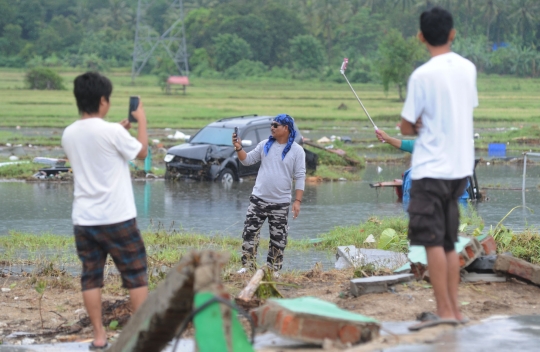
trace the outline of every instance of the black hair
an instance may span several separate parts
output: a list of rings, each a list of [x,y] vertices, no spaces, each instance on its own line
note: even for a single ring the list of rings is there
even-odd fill
[[[448,41],[450,32],[453,28],[453,19],[451,14],[446,10],[437,6],[423,12],[420,16],[420,29],[424,37],[429,44],[433,46],[440,46],[446,44]]]
[[[78,109],[80,114],[86,113],[91,114],[98,112],[101,99],[103,96],[108,102],[113,88],[111,81],[106,77],[96,72],[87,72],[75,78],[74,83],[74,93]]]

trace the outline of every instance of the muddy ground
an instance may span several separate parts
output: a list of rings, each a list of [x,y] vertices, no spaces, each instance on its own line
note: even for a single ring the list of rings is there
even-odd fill
[[[0,344],[43,343],[77,341],[91,341],[92,336],[88,318],[84,309],[80,292],[78,278],[66,277],[51,277],[45,278],[9,276],[0,277]],[[312,271],[305,273],[283,274],[279,281],[296,286],[280,286],[280,290],[285,297],[313,296],[336,304],[341,308],[375,318],[381,321],[413,321],[420,312],[435,311],[435,303],[430,285],[425,282],[414,282],[396,285],[392,292],[354,297],[348,295],[351,272],[333,270],[328,272]],[[464,283],[460,285],[459,292],[463,311],[473,322],[495,315],[509,315],[540,314],[540,288],[511,278],[506,283]],[[109,337],[114,340],[123,324],[129,319],[130,313],[126,291],[120,288],[118,278],[110,275],[103,292],[104,312],[104,325],[109,326],[119,323],[119,329],[108,328]],[[232,296],[237,294],[249,279],[249,275],[232,277],[225,283]],[[40,314],[40,295],[35,288],[39,280],[45,280],[47,286],[41,299],[41,317]],[[25,333],[16,338],[7,337],[14,333]],[[184,337],[192,334],[188,331]]]

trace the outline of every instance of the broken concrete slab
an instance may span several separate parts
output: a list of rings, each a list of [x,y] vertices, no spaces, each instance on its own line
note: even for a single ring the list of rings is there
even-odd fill
[[[496,255],[497,253],[497,244],[492,236],[487,234],[485,234],[477,237],[476,237],[482,246],[486,255]]]
[[[497,258],[497,255],[485,255],[487,256],[482,256],[478,258],[469,265],[466,270],[469,272],[482,273],[494,273],[493,269],[495,262]]]
[[[484,254],[484,249],[476,237],[463,236],[459,235],[458,238],[458,242],[455,243],[455,250],[459,255],[460,267],[463,268],[467,267],[475,260]],[[415,276],[415,278],[419,280],[424,279],[427,268],[427,255],[424,246],[416,246],[414,245],[409,247],[409,252],[407,256],[411,264],[411,271]],[[398,268],[403,269],[404,267]]]
[[[506,255],[498,255],[494,267],[494,271],[499,272],[511,274],[531,282],[536,285],[540,285],[540,266],[532,264],[524,260],[510,256]]]
[[[402,282],[407,282],[414,278],[414,274],[398,274],[400,275],[378,276],[374,276],[366,278],[359,278],[350,280],[350,291],[353,296],[359,296],[364,294],[373,293],[380,293],[387,292],[388,287]]]
[[[146,300],[136,313],[130,319],[115,342],[108,351],[113,352],[159,352],[174,338],[181,323],[191,313],[196,289],[200,290],[217,284],[219,278],[207,277],[220,271],[228,259],[227,255],[211,251],[204,251],[200,252],[192,252],[185,255],[177,266],[170,270],[166,278],[151,292]]]
[[[483,281],[484,282],[506,282],[506,276],[496,275],[498,274],[492,273],[474,273],[470,272],[462,276],[462,282],[479,282]]]
[[[375,319],[341,309],[332,303],[311,297],[302,297],[291,299],[269,299],[266,304],[251,312],[252,317],[257,327],[269,330],[283,337],[316,344],[322,345],[326,339],[344,344],[356,344],[370,341],[379,336],[380,325]]]
[[[403,253],[396,252],[377,249],[356,248],[353,244],[349,246],[338,246],[337,251],[337,257],[336,268],[358,267],[364,265],[371,264],[378,268],[387,268],[392,270],[402,265],[407,262],[407,256]],[[339,261],[341,257],[343,260]]]

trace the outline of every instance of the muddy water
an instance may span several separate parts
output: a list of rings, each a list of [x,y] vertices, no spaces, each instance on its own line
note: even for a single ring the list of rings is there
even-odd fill
[[[196,233],[240,236],[254,181],[248,179],[227,188],[218,183],[196,182],[167,182],[162,180],[134,181],[133,185],[137,208],[139,226],[142,230],[162,226],[167,229],[181,229]],[[350,182],[331,182],[306,185],[300,216],[295,220],[290,220],[290,237],[295,239],[306,238],[315,238],[337,226],[355,225],[365,221],[372,216],[407,216],[398,200],[392,188],[377,190],[370,187],[370,183],[399,178],[404,170],[404,166],[369,165],[366,169],[359,171],[362,181]],[[6,235],[11,231],[72,235],[71,212],[73,185],[68,183],[32,182],[0,182],[0,235]],[[478,165],[477,172],[480,185],[498,188],[485,191],[488,200],[475,205],[486,226],[486,230],[495,225],[514,207],[523,205],[523,195],[521,191],[501,189],[506,188],[521,188],[522,165]],[[540,166],[529,166],[525,196],[525,203],[534,213],[522,208],[515,209],[503,222],[505,226],[518,231],[527,227],[537,227],[540,222],[540,192],[538,188],[540,172]],[[325,269],[332,267],[335,259],[331,253],[315,251],[298,253],[290,250],[286,254],[284,269],[307,270],[320,261]],[[266,249],[259,250],[259,261],[263,263]],[[263,237],[269,237],[266,224],[261,233]],[[383,169],[378,173],[379,166]]]
[[[212,234],[217,233],[236,236],[240,235],[254,180],[246,180],[226,188],[217,183],[183,182],[166,182],[162,180],[133,181],[139,225],[142,229],[160,225],[168,228],[183,229],[199,233]],[[353,182],[331,182],[307,185],[299,219],[290,221],[290,237],[295,238],[314,238],[336,226],[346,226],[360,223],[372,216],[382,217],[386,216],[405,215],[402,205],[398,201],[392,188],[377,190],[369,187],[369,183],[399,178],[403,170],[403,166],[380,165],[382,172],[377,172],[378,165],[370,165],[359,173],[363,181]],[[11,230],[34,233],[72,234],[72,227],[70,218],[73,184],[40,182],[33,183],[15,182],[0,182],[0,235],[6,234]],[[540,166],[528,166],[525,202],[535,213],[519,208],[504,220],[504,225],[516,230],[540,224],[540,192],[538,188],[540,172]],[[523,204],[522,191],[489,188],[486,192],[488,200],[477,205],[478,212],[488,226],[497,224],[512,208]],[[521,188],[522,166],[514,165],[478,165],[477,172],[480,185],[502,188]]]

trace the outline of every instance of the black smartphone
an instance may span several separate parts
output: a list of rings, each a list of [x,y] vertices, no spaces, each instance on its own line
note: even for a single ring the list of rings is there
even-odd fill
[[[238,127],[235,127],[234,129],[235,137],[235,141],[239,140],[238,139]]]
[[[137,123],[138,121],[133,117],[132,112],[137,110],[137,109],[139,105],[139,97],[137,96],[130,96],[129,104],[129,108],[128,119],[130,123]]]

